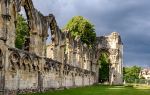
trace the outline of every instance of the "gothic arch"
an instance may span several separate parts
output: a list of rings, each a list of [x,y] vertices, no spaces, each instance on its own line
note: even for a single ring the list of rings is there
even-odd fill
[[[109,77],[110,73],[110,69],[111,65],[110,61],[111,59],[110,58],[110,54],[109,49],[105,48],[100,48],[102,49],[98,49],[97,56],[97,63],[100,65],[99,70],[99,82],[103,83],[104,82],[109,82],[110,80],[110,75]],[[104,59],[104,55],[105,56],[105,58],[108,58],[104,61],[103,57]],[[104,74],[105,72],[105,76],[103,76]],[[107,63],[108,64],[105,63],[106,61]]]
[[[33,21],[36,19],[34,19],[35,17],[34,16],[36,15],[33,15],[34,11],[34,8],[32,0],[23,0],[25,1],[22,0],[21,5],[22,6],[24,7],[28,21],[29,26],[31,30],[32,31],[30,31],[31,33],[34,28],[34,27],[33,23],[34,25]]]
[[[39,59],[36,57],[33,58],[32,68],[34,71],[38,71],[40,68],[40,66]]]
[[[32,0],[15,0],[13,6],[15,12],[13,13],[17,13],[13,15],[17,15],[16,14],[21,11],[21,7],[23,7],[25,10],[25,15],[26,13],[28,23],[31,30],[33,29],[34,22],[33,24],[33,22],[35,17],[34,16],[34,12],[35,14],[34,10],[35,10]],[[13,16],[15,17],[17,16]]]
[[[29,45],[31,38],[30,40],[31,36],[30,38],[31,35],[29,34],[35,32],[34,29],[36,29],[35,26],[34,22],[35,24],[35,14],[34,16],[35,11],[34,13],[35,10],[32,0],[14,0],[13,2],[13,6],[12,7],[13,11],[12,15],[14,19],[15,29],[16,27],[18,22],[17,19],[19,12],[23,11],[21,10],[23,7],[24,11],[22,12],[25,12],[26,17],[28,25],[28,27],[29,31],[25,31],[27,32],[27,35],[25,37],[24,50],[25,50],[29,51],[31,46],[30,43]],[[15,38],[16,40],[16,37]]]
[[[96,56],[97,62],[101,56],[102,53],[107,53],[105,54],[109,57],[110,55],[110,53],[109,49],[105,48],[101,49],[98,49],[96,53]],[[109,62],[110,62],[110,58],[109,58]]]
[[[32,66],[32,61],[29,55],[27,54],[25,54],[21,59],[21,67],[25,70],[26,70],[30,71]]]
[[[20,70],[20,54],[18,52],[14,51],[10,54],[9,58],[10,64],[10,69],[12,70],[16,70],[18,67]]]
[[[48,29],[50,26],[51,33],[51,37],[53,38],[51,38],[53,43],[55,43],[55,45],[59,45],[60,35],[60,30],[58,26],[57,27],[57,23],[54,16],[51,14],[47,17],[48,25]]]

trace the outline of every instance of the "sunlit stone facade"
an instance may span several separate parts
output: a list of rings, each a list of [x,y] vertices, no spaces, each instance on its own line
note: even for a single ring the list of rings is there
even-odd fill
[[[37,92],[52,89],[62,88],[66,87],[67,88],[81,86],[92,85],[98,82],[98,74],[99,64],[97,64],[97,60],[99,59],[101,51],[106,50],[110,53],[110,84],[122,84],[122,62],[123,46],[120,37],[118,33],[113,33],[109,36],[101,37],[97,37],[97,42],[94,48],[88,48],[87,45],[81,42],[80,38],[72,39],[69,31],[61,31],[57,25],[55,18],[52,14],[45,16],[38,11],[38,10],[34,8],[32,0],[0,0],[0,10],[1,14],[0,19],[0,94],[10,95],[14,95],[18,93]],[[15,46],[16,33],[17,13],[20,12],[21,6],[25,9],[27,17],[28,24],[30,29],[29,46],[29,51],[16,49]],[[51,33],[52,41],[50,45],[46,45],[46,40],[48,35],[48,31],[49,27],[51,29]]]

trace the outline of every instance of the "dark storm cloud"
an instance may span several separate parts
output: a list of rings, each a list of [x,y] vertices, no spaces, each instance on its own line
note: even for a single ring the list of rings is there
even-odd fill
[[[80,15],[85,17],[88,19],[95,25],[96,29],[97,35],[105,35],[111,33],[112,31],[116,31],[120,33],[122,40],[124,44],[124,61],[125,65],[136,65],[134,64],[145,66],[150,66],[150,48],[149,50],[150,42],[150,10],[149,12],[150,6],[150,0],[33,0],[35,5],[43,14],[48,15],[49,13],[53,13],[56,17],[59,26],[62,27],[66,24],[69,19],[76,15]]]

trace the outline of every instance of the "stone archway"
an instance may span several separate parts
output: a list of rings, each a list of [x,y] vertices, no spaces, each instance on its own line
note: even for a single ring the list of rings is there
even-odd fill
[[[9,70],[13,72],[17,71],[16,70],[16,69],[20,69],[20,64],[21,66],[20,61],[20,54],[18,52],[14,51],[9,55],[9,63],[10,61],[9,66]]]
[[[109,83],[110,79],[109,81],[110,77],[109,79],[110,75],[109,77],[110,69],[110,62],[109,53],[106,51],[101,51],[100,55],[99,56],[98,64],[100,65],[99,70],[99,82],[102,83],[106,83],[104,82]]]
[[[8,8],[10,12],[9,14],[11,17],[11,19],[6,21],[9,22],[7,23],[12,25],[10,26],[12,27],[7,27],[8,32],[7,35],[9,36],[7,40],[8,41],[7,43],[11,46],[12,46],[16,43],[12,42],[13,41],[15,40],[16,31],[15,33],[16,27],[15,27],[17,20],[16,22],[17,14],[21,11],[21,7],[23,7],[24,8],[27,19],[29,30],[29,37],[27,37],[27,41],[28,41],[26,44],[28,48],[26,49],[31,53],[35,53],[40,56],[44,56],[46,55],[44,51],[46,47],[46,40],[47,34],[47,30],[46,30],[48,26],[47,23],[48,22],[46,18],[47,17],[42,14],[36,9],[34,7],[32,0],[13,0],[12,3],[9,3],[10,8]],[[10,32],[8,31],[13,30],[10,28],[14,28],[12,29],[14,30]],[[11,37],[9,35],[15,35]],[[38,46],[40,45],[41,47]],[[11,10],[12,9],[14,10]],[[9,44],[10,43],[12,44]]]
[[[51,58],[58,61],[63,63],[64,61],[63,57],[64,55],[64,45],[63,41],[64,41],[66,35],[64,34],[66,33],[61,32],[60,28],[58,26],[54,16],[52,14],[48,14],[50,15],[46,17],[47,19],[47,25],[48,23],[47,27],[48,25],[47,29],[50,29],[51,41],[51,43],[48,43],[46,53],[48,58]],[[47,32],[49,32],[48,30]]]
[[[33,0],[22,0],[17,2],[16,3],[17,6],[15,6],[15,3],[13,7],[14,7],[14,18],[16,19],[15,23],[16,29],[16,38],[15,42],[16,46],[18,44],[22,44],[19,49],[22,49],[28,51],[32,51],[30,50],[34,48],[33,47],[32,45],[33,43],[34,46],[33,41],[32,44],[31,44],[32,36],[31,38],[33,31],[34,33],[35,28],[34,23],[34,18],[35,18],[33,14],[34,14],[34,7],[32,1]],[[24,30],[19,31],[21,26],[22,28],[23,26]],[[18,37],[23,36],[20,38]],[[19,42],[21,41],[22,43]],[[20,39],[22,40],[19,40]],[[25,42],[22,42],[23,41]],[[22,45],[22,48],[21,47]]]
[[[116,85],[121,84],[122,84],[123,79],[122,78],[122,66],[123,62],[122,64],[123,60],[122,62],[123,56],[122,58],[123,51],[121,39],[119,34],[115,32],[111,33],[111,35],[107,36],[105,36],[97,37],[97,41],[96,44],[97,48],[96,53],[96,59],[97,61],[100,55],[99,54],[103,52],[107,52],[109,56],[109,81],[110,84],[115,84],[113,85],[118,84]]]
[[[48,16],[47,15],[48,28],[50,28],[51,32],[51,36],[52,44],[57,45],[59,44],[60,36],[59,38],[60,33],[59,32],[61,31],[57,25],[57,23],[54,16],[51,14]]]
[[[33,63],[29,55],[24,55],[21,59],[21,67],[22,67],[24,71],[29,72],[31,71],[32,67],[32,63]]]

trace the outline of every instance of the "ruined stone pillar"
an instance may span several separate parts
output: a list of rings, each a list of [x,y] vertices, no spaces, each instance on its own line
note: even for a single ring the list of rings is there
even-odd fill
[[[2,42],[6,41],[7,36],[6,27],[6,22],[4,16],[1,15],[0,18],[0,39]],[[5,9],[6,5],[1,2],[4,2],[4,0],[1,0],[0,3],[0,13],[3,14],[5,13],[6,7]]]
[[[3,39],[1,40],[6,41],[6,44],[10,46],[15,47],[15,22],[14,24],[15,20],[15,14],[13,6],[14,5],[10,2],[12,1],[6,0],[1,0],[0,3],[0,14],[1,12],[0,21],[0,39]]]

